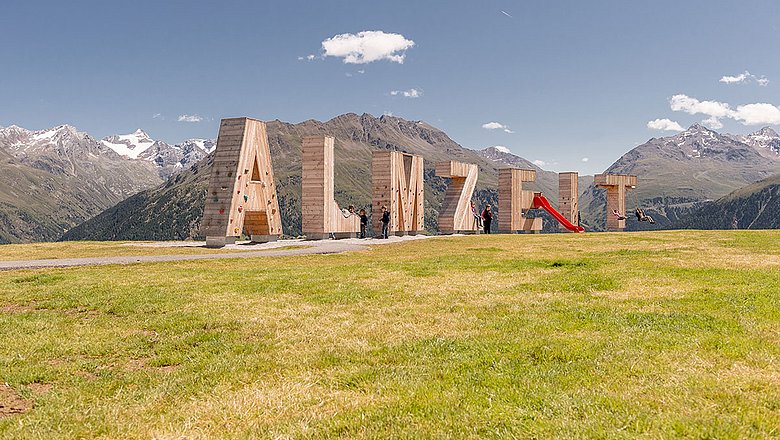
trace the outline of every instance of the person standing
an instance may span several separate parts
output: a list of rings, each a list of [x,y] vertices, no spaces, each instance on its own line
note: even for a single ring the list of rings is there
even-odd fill
[[[386,206],[382,206],[382,215],[381,219],[382,227],[382,238],[387,239],[389,235],[390,212]]]
[[[367,232],[368,218],[365,209],[361,209],[360,212],[360,236],[359,238],[363,239],[367,238],[367,235],[366,230]]]
[[[491,207],[488,203],[482,213],[482,217],[483,229],[485,234],[490,234],[491,225],[493,217],[493,213],[492,212]]]

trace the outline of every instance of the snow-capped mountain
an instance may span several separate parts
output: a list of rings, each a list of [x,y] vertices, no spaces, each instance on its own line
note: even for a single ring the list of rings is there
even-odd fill
[[[0,242],[57,239],[64,231],[137,192],[160,183],[161,179],[154,165],[145,161],[129,159],[121,156],[101,142],[69,125],[62,125],[44,130],[32,131],[14,125],[0,129]]]
[[[757,131],[747,135],[733,135],[732,137],[736,140],[751,146],[764,156],[773,159],[780,160],[780,136],[771,128],[765,127]]]
[[[780,172],[780,161],[768,157],[757,144],[750,145],[745,137],[718,133],[699,124],[694,124],[683,132],[667,137],[651,139],[626,153],[608,168],[605,172],[612,174],[629,174],[638,176],[638,187],[630,193],[634,204],[639,204],[655,218],[661,227],[667,226],[682,216],[686,215],[701,202],[717,199],[735,190]],[[580,203],[585,221],[592,225],[603,223],[603,216],[591,214],[604,212],[604,192],[591,186],[581,198]]]
[[[157,168],[161,178],[166,179],[178,172],[188,168],[202,159],[214,150],[216,145],[216,141],[205,139],[189,139],[179,144],[171,145],[163,141],[153,139],[141,128],[130,134],[108,136],[102,140],[103,145],[111,149],[120,155],[128,158],[148,161],[153,163]]]
[[[114,135],[106,137],[101,141],[104,145],[121,155],[133,159],[137,158],[152,146],[155,142],[150,136],[141,129],[137,129],[134,133],[123,135]]]

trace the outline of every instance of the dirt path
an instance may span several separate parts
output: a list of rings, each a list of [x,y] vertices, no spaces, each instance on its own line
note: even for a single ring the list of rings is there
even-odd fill
[[[208,254],[141,256],[120,256],[29,260],[0,261],[0,270],[8,270],[69,267],[120,264],[124,265],[140,263],[239,258],[273,257],[317,254],[331,254],[370,249],[368,245],[384,245],[413,240],[426,239],[430,236],[391,237],[386,240],[365,240],[355,239],[310,241],[292,240],[282,240],[270,243],[258,244],[237,244],[226,246],[225,249],[232,250],[240,249],[245,252],[214,253]],[[168,247],[203,247],[206,243],[192,242],[158,242],[150,243],[129,244],[126,246],[136,246],[161,248]],[[288,248],[296,245],[300,248]],[[286,249],[276,249],[282,247]]]

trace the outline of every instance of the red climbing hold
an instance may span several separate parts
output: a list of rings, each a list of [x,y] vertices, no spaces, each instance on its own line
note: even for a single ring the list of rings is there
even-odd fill
[[[241,206],[238,207],[238,211],[240,214],[243,210],[243,207]]]

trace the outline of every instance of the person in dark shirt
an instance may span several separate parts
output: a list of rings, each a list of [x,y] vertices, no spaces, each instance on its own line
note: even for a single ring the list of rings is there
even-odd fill
[[[483,229],[485,234],[490,234],[491,224],[493,218],[493,214],[490,206],[488,203],[482,213]]]
[[[382,206],[382,215],[381,219],[382,227],[382,238],[387,239],[389,235],[390,213],[386,206]]]
[[[360,216],[360,234],[359,238],[363,239],[368,237],[366,232],[368,223],[368,218],[366,214],[366,210],[362,208],[359,212]]]

